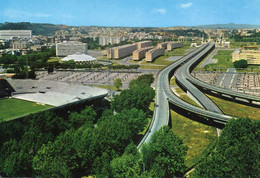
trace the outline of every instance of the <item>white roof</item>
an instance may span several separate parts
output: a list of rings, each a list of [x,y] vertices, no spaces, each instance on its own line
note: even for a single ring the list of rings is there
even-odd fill
[[[65,61],[74,60],[76,62],[84,62],[93,61],[97,59],[89,55],[83,54],[72,54],[74,55],[69,55],[66,57],[62,59],[61,60],[61,61]]]

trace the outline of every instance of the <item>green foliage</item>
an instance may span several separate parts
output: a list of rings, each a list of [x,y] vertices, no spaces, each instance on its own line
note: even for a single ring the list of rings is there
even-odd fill
[[[114,81],[114,85],[117,89],[118,91],[122,86],[122,80],[120,78],[116,78]]]
[[[237,68],[247,68],[248,66],[247,60],[243,59],[239,60],[234,62],[234,67]]]
[[[151,100],[152,102],[155,95],[155,93],[154,91],[150,86],[146,85],[142,85],[144,86],[131,87],[130,89],[124,90],[119,94],[121,95],[116,95],[115,94],[114,99],[111,104],[113,109],[114,109],[118,112],[119,112],[125,109],[130,109],[135,108],[140,109],[147,113],[149,112],[149,107]]]
[[[187,147],[183,145],[183,143],[181,139],[173,133],[171,129],[167,126],[163,127],[159,130],[160,131],[155,132],[151,139],[150,143],[142,148],[143,159],[145,166],[147,170],[154,170],[156,173],[157,177],[166,177],[179,176],[177,177],[183,176],[184,172],[186,169],[185,162],[184,164],[185,156],[187,151]]]
[[[154,79],[153,74],[145,74],[140,76],[136,79],[133,79],[129,84],[129,86],[130,88],[143,85],[149,85],[149,86],[153,83]]]
[[[259,147],[260,139],[259,125],[249,119],[239,119],[235,120],[233,119],[227,124],[222,133],[217,144],[216,149],[211,155],[203,160],[201,164],[198,165],[195,172],[193,176],[196,177],[258,177],[260,174],[259,168],[260,164],[260,151]]]

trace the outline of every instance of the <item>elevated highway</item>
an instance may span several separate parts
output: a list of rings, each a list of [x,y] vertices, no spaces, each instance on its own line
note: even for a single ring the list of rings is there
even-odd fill
[[[139,144],[137,149],[140,149],[143,143],[147,143],[150,141],[151,137],[155,131],[159,130],[161,127],[169,124],[170,114],[169,107],[169,103],[174,105],[189,112],[189,113],[216,120],[221,123],[226,123],[232,117],[200,108],[199,108],[188,103],[184,101],[172,92],[169,82],[175,71],[181,66],[193,58],[197,55],[203,53],[205,49],[210,45],[208,44],[200,46],[201,47],[185,56],[181,58],[176,62],[168,66],[160,71],[157,76],[156,83],[156,95],[154,113],[151,124],[147,132]]]

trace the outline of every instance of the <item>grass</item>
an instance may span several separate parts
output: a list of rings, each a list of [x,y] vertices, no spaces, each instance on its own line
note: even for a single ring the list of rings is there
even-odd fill
[[[111,85],[92,85],[90,86],[97,87],[106,89],[110,90],[108,89],[113,90],[117,91],[117,88],[115,86]]]
[[[247,117],[254,120],[260,120],[260,109],[255,107],[249,106],[248,106],[241,104],[229,101],[222,99],[209,95],[207,95],[212,101],[218,105],[218,106],[225,114],[236,117],[240,117],[247,118]]]
[[[177,86],[176,80],[174,76],[173,76],[170,81],[170,85],[173,86]]]
[[[166,66],[162,66],[150,65],[140,65],[140,68],[143,69],[155,69],[159,70],[165,67]]]
[[[48,109],[53,108],[53,106],[47,105],[41,105],[34,102],[27,101],[18,99],[10,98],[6,99],[4,99],[0,100],[0,118],[4,120],[5,121],[11,120],[20,117],[25,116],[30,114],[40,112],[38,111],[43,111]]]
[[[184,144],[188,146],[188,149],[185,161],[185,164],[189,167],[190,167],[196,163],[201,160],[201,158],[208,154],[214,148],[217,138],[216,128],[211,127],[191,120],[171,110],[172,128],[173,132],[177,135],[183,140]]]
[[[52,58],[47,61],[48,63],[53,62],[58,62],[62,59],[60,58]]]
[[[217,59],[217,63],[213,64],[209,64],[204,67],[204,68],[208,70],[212,70],[214,68],[234,68],[234,66],[232,62],[232,55],[233,51],[231,50],[219,50],[215,56],[213,56],[213,59]]]
[[[180,98],[186,102],[197,107],[203,108],[193,100],[180,88],[174,88],[174,93],[177,93],[179,97]]]

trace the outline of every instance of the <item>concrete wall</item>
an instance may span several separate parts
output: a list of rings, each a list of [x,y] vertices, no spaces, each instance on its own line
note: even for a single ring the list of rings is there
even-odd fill
[[[183,47],[183,43],[168,43],[167,46],[167,50],[170,51],[176,48],[180,48]]]
[[[138,49],[133,52],[133,60],[139,60],[145,57],[145,53],[153,48],[154,47],[148,47],[144,48]]]
[[[60,43],[57,43],[56,46],[56,56],[66,56],[71,55],[76,53],[80,53],[87,54],[88,45],[87,43],[73,42],[64,42]]]
[[[147,62],[151,62],[156,58],[162,55],[164,55],[165,51],[165,48],[161,48],[157,47],[153,49],[152,49],[147,52],[146,51],[145,57],[145,61]]]

